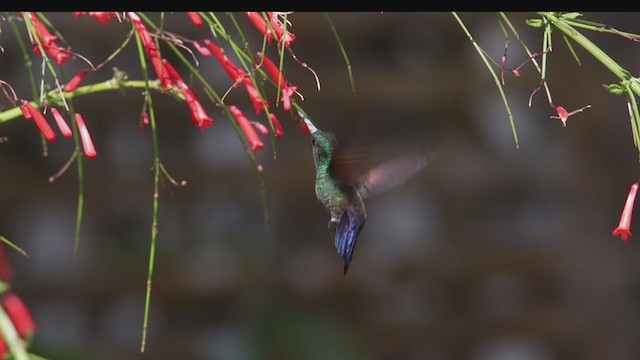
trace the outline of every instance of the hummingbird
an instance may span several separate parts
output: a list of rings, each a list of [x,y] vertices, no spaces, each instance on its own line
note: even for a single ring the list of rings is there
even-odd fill
[[[358,174],[356,170],[359,159],[348,146],[339,146],[336,138],[332,133],[319,130],[304,113],[298,112],[300,116],[304,121],[311,135],[312,150],[316,174],[315,185],[315,193],[318,200],[326,209],[330,215],[328,226],[329,233],[335,237],[335,247],[344,261],[343,276],[347,273],[352,259],[356,244],[357,238],[365,224],[367,216],[364,200],[375,195],[399,185],[426,166],[433,157],[420,154],[406,155],[385,162],[369,170],[363,174]]]

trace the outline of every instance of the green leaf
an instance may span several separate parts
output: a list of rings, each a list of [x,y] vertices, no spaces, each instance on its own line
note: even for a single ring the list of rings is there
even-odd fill
[[[582,16],[582,14],[578,12],[570,12],[568,13],[562,14],[560,17],[564,19],[572,19],[572,20]]]
[[[625,90],[621,85],[617,84],[603,84],[603,87],[609,92],[617,95],[622,94],[626,91]]]
[[[542,19],[527,19],[526,22],[526,24],[532,27],[538,28],[542,27],[544,23]]]

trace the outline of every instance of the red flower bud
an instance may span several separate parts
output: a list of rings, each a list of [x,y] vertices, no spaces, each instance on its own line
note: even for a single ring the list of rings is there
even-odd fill
[[[49,142],[55,140],[55,133],[45,119],[42,113],[31,104],[31,103],[24,100],[23,105],[30,112],[31,116],[42,134]]]
[[[87,69],[82,71],[76,75],[66,84],[64,88],[65,92],[71,92],[77,88],[89,70]]]
[[[282,127],[280,123],[276,117],[275,114],[271,113],[269,115],[269,119],[273,125],[273,126],[275,130],[275,135],[278,137],[282,137],[283,135],[283,131]]]
[[[94,146],[93,142],[87,127],[80,113],[75,113],[75,118],[78,128],[82,144],[84,153],[87,158],[92,158],[96,157],[97,153]]]
[[[19,336],[23,339],[30,338],[35,333],[36,327],[35,322],[34,322],[28,309],[21,299],[11,291],[10,291],[3,294],[0,298],[0,303],[3,308],[11,320]]]
[[[65,137],[71,137],[73,134],[71,130],[62,116],[56,108],[52,107],[50,108],[52,113],[61,132]]]
[[[254,152],[256,152],[264,147],[263,143],[249,121],[238,108],[232,105],[229,109],[244,134],[246,139]]]
[[[196,27],[201,27],[202,25],[202,20],[198,12],[187,12],[187,14],[189,18]]]

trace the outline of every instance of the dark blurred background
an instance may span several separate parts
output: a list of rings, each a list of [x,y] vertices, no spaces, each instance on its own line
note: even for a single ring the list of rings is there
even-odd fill
[[[559,31],[555,31],[547,78],[555,103],[570,111],[591,103],[591,108],[572,117],[564,128],[540,92],[529,109],[528,98],[541,79],[530,62],[520,69],[520,79],[506,73],[506,91],[521,145],[516,148],[508,118],[494,81],[463,31],[450,13],[330,13],[352,65],[356,94],[352,92],[345,62],[324,13],[294,13],[289,16],[296,39],[292,46],[295,55],[317,72],[322,88],[317,92],[313,75],[286,56],[285,75],[306,98],[300,104],[321,129],[334,132],[342,141],[354,123],[372,136],[378,155],[415,147],[437,150],[439,156],[422,172],[403,185],[367,201],[368,217],[347,277],[327,229],[328,215],[316,200],[310,142],[270,93],[271,107],[283,124],[285,136],[275,142],[277,160],[270,140],[258,155],[268,199],[269,225],[265,225],[257,178],[228,117],[199,94],[215,123],[203,131],[190,124],[188,106],[170,97],[155,94],[161,160],[172,176],[189,184],[180,188],[167,183],[160,190],[159,228],[147,351],[139,354],[149,253],[153,187],[153,150],[149,130],[140,131],[141,91],[132,90],[84,96],[74,100],[94,138],[98,156],[85,162],[85,206],[79,257],[73,258],[77,181],[74,167],[52,184],[47,179],[62,167],[72,152],[72,141],[61,137],[49,145],[49,157],[43,157],[37,130],[21,118],[0,125],[0,135],[9,139],[0,145],[0,233],[28,251],[30,259],[7,249],[15,274],[12,287],[31,309],[38,327],[31,351],[50,359],[407,359],[539,360],[556,359],[636,359],[640,354],[640,248],[634,236],[626,243],[612,236],[630,185],[637,180],[638,153],[633,144],[625,98],[607,93],[601,85],[619,81],[585,51],[575,46],[581,65],[574,60]],[[90,17],[77,18],[68,13],[52,13],[47,15],[75,51],[98,64],[120,45],[130,26],[113,21],[103,26]],[[32,98],[18,44],[7,22],[1,22],[0,78],[10,83],[22,98]],[[499,63],[506,42],[494,13],[463,13],[459,14],[479,44]],[[622,37],[584,31],[589,37],[635,76],[640,62],[640,47]],[[112,66],[140,79],[139,61],[133,44],[104,70],[85,77],[86,84],[110,79]],[[640,34],[637,13],[587,13],[584,18]],[[195,28],[183,12],[165,15],[165,28],[193,39],[211,37],[205,28]],[[232,84],[215,59],[199,58],[201,72],[221,95]],[[541,50],[542,32],[523,23],[535,13],[508,14],[531,50]],[[225,103],[240,106],[251,120],[265,120],[254,112],[241,86],[230,94]],[[253,50],[261,49],[261,36],[242,13],[235,14]],[[528,59],[518,41],[510,40],[506,65],[513,69]],[[78,59],[64,66],[69,77],[86,67]],[[226,14],[217,15],[235,35]]]

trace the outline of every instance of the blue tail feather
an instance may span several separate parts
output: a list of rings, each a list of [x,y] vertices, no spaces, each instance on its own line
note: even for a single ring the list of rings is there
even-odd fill
[[[353,208],[347,208],[340,219],[339,223],[338,223],[335,235],[335,246],[344,261],[344,275],[346,275],[350,263],[352,259],[358,235],[364,225],[364,223],[360,221],[356,213]]]

